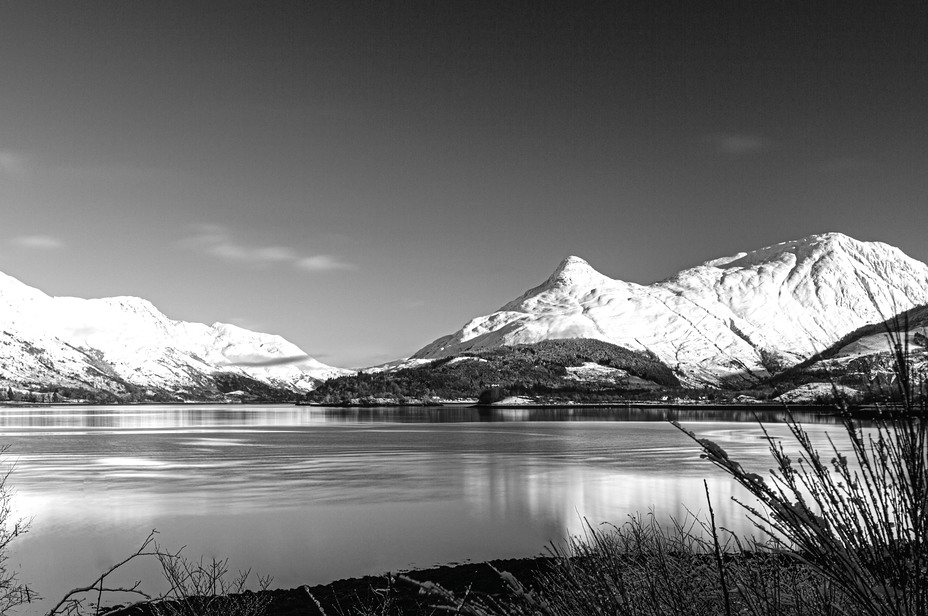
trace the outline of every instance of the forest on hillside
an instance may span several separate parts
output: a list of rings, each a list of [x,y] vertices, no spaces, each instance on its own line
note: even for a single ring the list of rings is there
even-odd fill
[[[367,372],[328,380],[306,396],[306,401],[324,404],[343,404],[386,399],[402,402],[426,402],[434,398],[449,399],[474,398],[488,388],[498,389],[512,395],[592,401],[647,395],[657,389],[680,387],[680,382],[669,368],[650,353],[634,351],[605,342],[589,339],[546,340],[537,344],[501,347],[437,359],[427,364],[393,371]],[[570,378],[569,368],[591,363],[614,369],[614,377],[592,381],[582,381]]]

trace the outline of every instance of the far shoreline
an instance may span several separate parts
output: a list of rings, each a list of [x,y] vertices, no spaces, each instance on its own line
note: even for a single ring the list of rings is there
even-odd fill
[[[228,407],[253,406],[290,406],[324,408],[367,409],[438,408],[472,408],[480,410],[509,409],[576,409],[599,408],[717,410],[749,411],[754,410],[796,410],[806,412],[837,412],[837,407],[829,404],[769,402],[745,403],[694,402],[690,403],[673,403],[657,401],[629,401],[621,400],[605,402],[541,402],[506,404],[481,404],[470,401],[457,401],[426,403],[383,403],[371,404],[298,402],[262,401],[232,402],[203,400],[199,401],[182,401],[98,402],[82,401],[50,403],[40,402],[0,401],[0,408],[58,408],[104,406],[108,407],[139,406],[166,406],[187,407],[197,405],[204,405]]]

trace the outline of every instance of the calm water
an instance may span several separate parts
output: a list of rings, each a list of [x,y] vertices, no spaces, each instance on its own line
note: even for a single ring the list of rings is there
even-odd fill
[[[345,409],[281,406],[184,406],[160,406],[0,409],[0,443],[9,444],[15,513],[34,519],[30,533],[18,541],[10,562],[44,597],[57,598],[67,589],[88,583],[101,571],[134,550],[152,528],[167,548],[186,546],[187,555],[229,558],[231,566],[271,575],[279,588],[321,583],[344,577],[443,563],[540,554],[547,543],[581,531],[581,520],[621,522],[629,513],[653,511],[663,517],[706,508],[702,478],[708,479],[715,512],[730,529],[749,531],[737,506],[731,503],[732,483],[701,458],[693,442],[659,418],[668,412],[657,409],[498,410],[486,415],[469,408],[413,409]],[[770,465],[759,429],[746,412],[691,412],[679,417],[691,429],[716,441],[746,467],[763,473]],[[144,565],[130,575],[151,579],[152,571]],[[835,426],[815,425],[811,432],[836,431]]]

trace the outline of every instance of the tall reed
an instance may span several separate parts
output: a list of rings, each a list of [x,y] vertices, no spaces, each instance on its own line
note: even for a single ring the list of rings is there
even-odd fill
[[[806,566],[820,583],[832,585],[840,598],[841,610],[852,614],[926,616],[928,609],[928,422],[923,379],[914,374],[908,339],[908,326],[898,324],[887,333],[891,349],[896,390],[888,402],[881,405],[871,427],[856,419],[844,401],[837,400],[845,446],[841,448],[830,436],[824,455],[813,444],[806,430],[790,415],[786,423],[799,450],[795,462],[781,444],[764,431],[775,466],[768,480],[745,469],[718,445],[674,424],[701,445],[703,455],[743,486],[759,501],[759,506],[741,503],[756,526],[768,535],[774,548]]]

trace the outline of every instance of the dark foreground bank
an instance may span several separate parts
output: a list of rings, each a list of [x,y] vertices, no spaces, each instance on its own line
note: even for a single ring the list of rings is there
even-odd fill
[[[415,615],[433,613],[431,607],[436,600],[419,592],[419,588],[410,583],[398,582],[391,587],[386,575],[338,580],[324,585],[272,590],[204,599],[211,603],[211,613],[247,613],[247,606],[264,606],[264,616],[338,616],[364,612],[364,608],[382,604],[384,597],[389,593],[393,599],[394,613]],[[532,558],[494,560],[487,563],[474,563],[442,566],[402,573],[406,577],[422,582],[432,582],[459,595],[470,593],[501,595],[505,590],[505,583],[493,569],[509,572],[524,584],[530,584],[537,572],[550,565],[552,558]],[[119,607],[107,612],[106,616],[157,616],[166,612],[184,613],[184,610],[160,610],[154,605],[143,603],[127,607]]]

